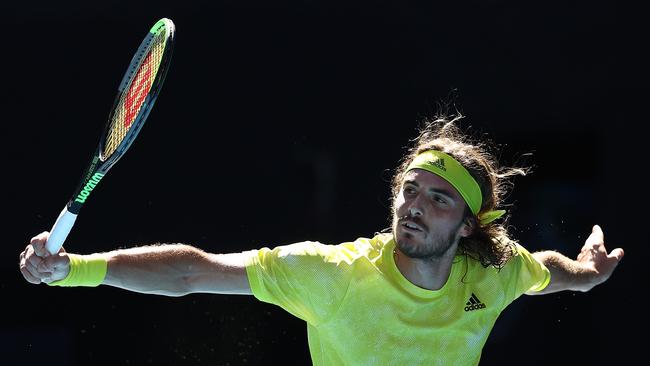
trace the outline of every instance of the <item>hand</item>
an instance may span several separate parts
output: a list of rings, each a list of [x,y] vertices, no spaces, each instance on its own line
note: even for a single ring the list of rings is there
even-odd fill
[[[608,254],[604,244],[604,235],[601,229],[598,225],[594,225],[591,234],[587,239],[578,256],[577,261],[595,272],[592,287],[604,282],[609,278],[620,261],[624,257],[624,252],[622,248],[617,248],[613,250]]]
[[[45,245],[49,236],[49,232],[44,232],[31,239],[30,243],[20,255],[20,261],[19,265],[21,273],[27,281],[34,284],[47,283],[63,279],[68,275],[70,268],[70,261],[68,255],[62,247],[57,254],[52,255],[46,250]]]

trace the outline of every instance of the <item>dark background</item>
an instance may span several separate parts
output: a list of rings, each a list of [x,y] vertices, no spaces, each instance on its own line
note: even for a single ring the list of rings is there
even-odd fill
[[[245,296],[192,295],[179,298],[144,295],[111,288],[52,288],[27,284],[18,271],[18,256],[32,235],[50,229],[89,160],[129,59],[152,24],[161,17],[171,18],[177,26],[176,50],[164,88],[137,142],[91,196],[66,243],[67,250],[83,254],[158,242],[186,242],[211,252],[234,252],[310,239],[334,244],[373,234],[389,224],[388,179],[422,118],[436,111],[436,104],[452,93],[465,118],[460,126],[498,142],[503,165],[529,164],[534,174],[515,180],[515,188],[509,198],[513,236],[530,250],[555,249],[574,258],[595,224],[602,225],[609,250],[623,246],[627,255],[610,280],[587,293],[562,293],[518,299],[498,320],[483,352],[481,364],[626,364],[641,357],[646,320],[644,255],[647,238],[646,148],[644,107],[647,94],[639,79],[645,43],[633,10],[620,8],[611,1],[546,2],[439,2],[315,1],[251,1],[105,2],[13,2],[0,5],[3,27],[1,108],[2,174],[5,189],[4,254],[0,263],[3,312],[0,318],[0,363],[4,365],[214,365],[309,364],[305,324],[278,308]]]

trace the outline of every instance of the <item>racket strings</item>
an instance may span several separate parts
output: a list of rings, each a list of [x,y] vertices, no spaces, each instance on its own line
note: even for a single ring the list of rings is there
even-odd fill
[[[140,66],[134,76],[124,89],[125,91],[121,96],[110,124],[106,138],[102,155],[104,159],[109,158],[117,149],[126,136],[128,132],[139,113],[155,79],[162,60],[166,42],[166,32],[159,32],[152,39],[150,48]]]

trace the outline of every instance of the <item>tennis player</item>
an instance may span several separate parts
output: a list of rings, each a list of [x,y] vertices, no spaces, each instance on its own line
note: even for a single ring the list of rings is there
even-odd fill
[[[55,286],[90,286],[107,285],[143,293],[177,296],[193,293],[252,294],[259,300],[277,305],[306,322],[313,365],[475,365],[479,363],[481,351],[498,316],[509,304],[523,294],[543,294],[561,291],[587,291],[609,279],[624,253],[620,247],[607,253],[601,228],[595,225],[576,259],[571,259],[555,251],[530,252],[509,236],[505,224],[507,216],[502,201],[513,176],[527,174],[525,169],[500,167],[483,143],[473,140],[457,126],[457,118],[441,117],[426,124],[395,172],[392,184],[392,227],[373,236],[335,245],[309,241],[230,254],[210,254],[190,245],[176,244],[144,246],[87,255],[71,254],[62,249],[58,254],[49,256],[44,247],[48,232],[35,236],[20,255],[20,269],[27,282]],[[372,159],[372,151],[367,151],[368,159]]]

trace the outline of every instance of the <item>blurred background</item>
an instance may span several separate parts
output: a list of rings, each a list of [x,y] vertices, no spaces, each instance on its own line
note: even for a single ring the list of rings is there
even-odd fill
[[[296,1],[216,1],[165,2],[14,1],[0,5],[4,31],[1,55],[3,86],[0,91],[3,180],[5,188],[4,249],[0,265],[3,312],[0,316],[0,364],[9,365],[246,365],[310,363],[305,324],[277,307],[246,296],[193,295],[177,298],[138,294],[112,288],[52,288],[27,284],[18,270],[18,256],[32,236],[50,228],[75,187],[94,150],[125,68],[146,32],[161,16],[171,18],[178,28],[175,51],[167,79],[149,119],[128,154],[111,170],[83,209],[65,245],[68,251],[84,254],[158,242],[184,242],[211,252],[235,252],[308,240],[337,243],[370,236],[389,225],[389,178],[422,119],[435,113],[439,102],[450,99],[465,116],[460,126],[495,142],[502,164],[532,166],[533,174],[517,179],[508,199],[513,236],[530,250],[553,249],[575,258],[595,223],[603,228],[608,250],[623,246],[627,255],[609,281],[587,293],[566,292],[518,299],[500,316],[483,351],[481,365],[628,364],[640,356],[646,313],[641,265],[648,242],[646,230],[646,116],[639,111],[646,102],[646,86],[639,81],[643,51],[638,13],[609,1],[535,2]]]

